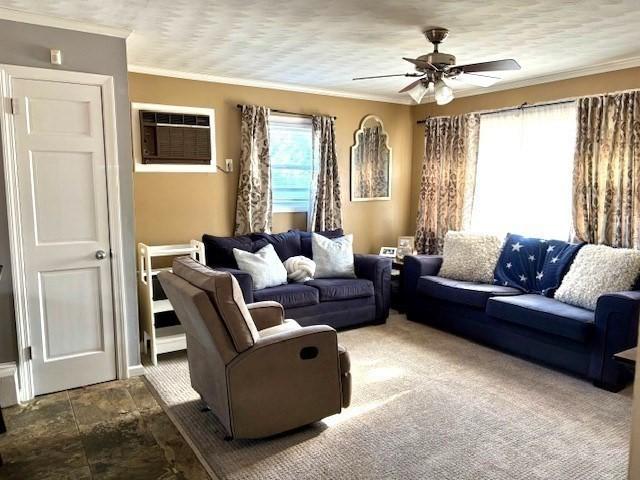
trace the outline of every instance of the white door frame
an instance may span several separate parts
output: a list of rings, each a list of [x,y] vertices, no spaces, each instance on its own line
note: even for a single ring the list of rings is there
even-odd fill
[[[12,112],[15,105],[12,101],[11,80],[15,78],[95,85],[101,88],[103,112],[104,138],[107,184],[110,246],[112,251],[111,270],[114,308],[116,359],[117,375],[119,379],[128,378],[127,328],[125,322],[127,317],[122,233],[115,100],[113,77],[104,75],[0,64],[0,111],[7,208],[15,312],[18,355],[18,368],[20,388],[19,396],[21,401],[31,400],[34,396],[33,374],[28,349],[31,344],[27,303],[24,252],[22,243],[21,216],[18,191],[17,158]]]

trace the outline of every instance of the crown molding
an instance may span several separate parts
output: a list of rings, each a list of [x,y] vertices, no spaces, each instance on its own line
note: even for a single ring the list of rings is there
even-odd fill
[[[191,73],[187,72],[130,64],[128,67],[129,72],[152,75],[193,80],[206,82],[236,85],[311,94],[354,99],[408,105],[414,104],[409,97],[405,98],[400,98],[393,96],[362,94],[304,86],[293,84],[255,80],[240,78]]]
[[[476,87],[455,92],[455,98],[460,98],[532,86],[547,83],[565,80],[632,68],[640,66],[640,56],[637,56],[589,66],[576,68],[530,78],[499,83],[487,88]],[[436,102],[432,93],[425,97],[427,100],[421,104],[432,103]],[[419,105],[414,102],[411,105]]]
[[[96,24],[53,16],[37,14],[27,12],[8,8],[0,7],[0,19],[61,29],[71,30],[115,37],[126,39],[130,35],[132,31],[127,29]]]

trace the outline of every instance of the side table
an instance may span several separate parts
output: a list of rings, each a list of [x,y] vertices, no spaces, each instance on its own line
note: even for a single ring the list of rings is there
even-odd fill
[[[405,312],[404,311],[403,284],[403,272],[404,264],[402,260],[394,259],[392,263],[391,282],[391,307],[401,313]]]

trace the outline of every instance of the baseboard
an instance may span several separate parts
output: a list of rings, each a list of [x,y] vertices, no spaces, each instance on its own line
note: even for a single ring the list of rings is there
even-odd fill
[[[138,365],[129,366],[128,369],[128,376],[131,377],[139,376],[144,375],[145,371],[143,366],[142,364],[138,364]]]
[[[19,389],[18,382],[17,367],[15,362],[9,362],[7,363],[0,363],[0,407],[8,407],[19,403]]]

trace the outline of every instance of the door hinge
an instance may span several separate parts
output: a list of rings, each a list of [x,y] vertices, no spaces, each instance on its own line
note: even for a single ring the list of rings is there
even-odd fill
[[[33,358],[32,351],[32,347],[30,346],[25,348],[25,355],[27,360],[32,360]]]

